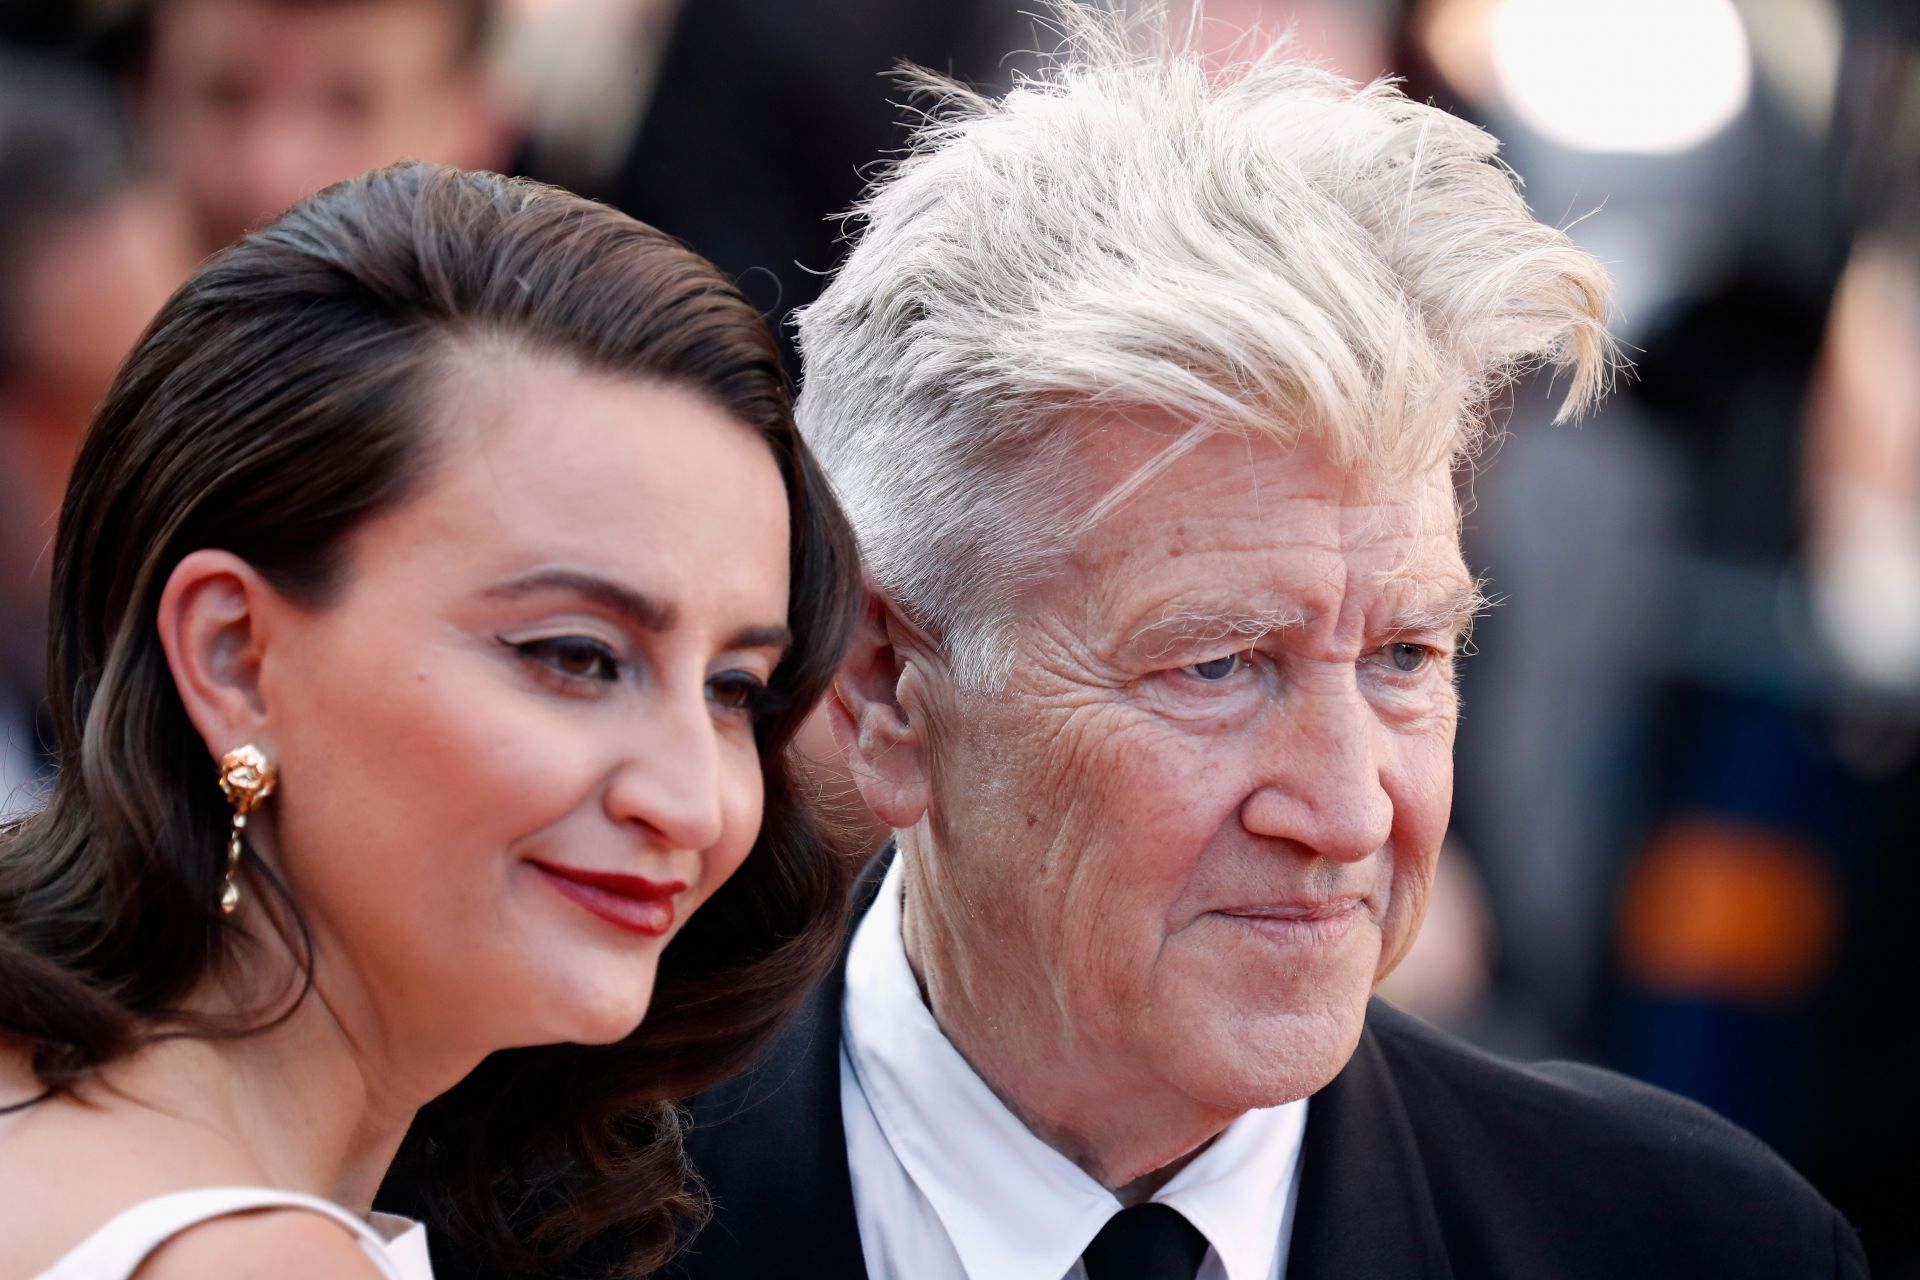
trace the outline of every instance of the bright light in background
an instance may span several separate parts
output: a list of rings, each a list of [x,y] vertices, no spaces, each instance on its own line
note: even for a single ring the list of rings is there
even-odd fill
[[[1831,126],[1843,48],[1844,31],[1838,6],[1830,0],[1743,0],[1741,9],[1761,77],[1779,91],[1780,99],[1811,136],[1824,136]]]
[[[1748,35],[1730,0],[1500,0],[1491,16],[1491,59],[1500,94],[1523,123],[1553,142],[1579,150],[1639,153],[1674,153],[1699,145],[1728,125],[1746,105],[1753,81]]]

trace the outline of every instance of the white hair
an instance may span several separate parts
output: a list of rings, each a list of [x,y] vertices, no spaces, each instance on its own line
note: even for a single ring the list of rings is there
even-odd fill
[[[1609,282],[1597,261],[1530,215],[1489,134],[1378,81],[1361,87],[1274,44],[1228,66],[1209,65],[1158,8],[1144,21],[1056,0],[1051,10],[1066,39],[1038,73],[995,100],[927,72],[910,77],[933,100],[906,155],[852,213],[859,239],[826,291],[797,318],[806,376],[798,420],[850,513],[874,581],[906,616],[939,637],[961,683],[991,689],[1005,677],[1021,590],[1052,572],[1086,510],[1062,414],[1150,406],[1190,425],[1185,443],[1220,430],[1290,442],[1309,435],[1344,463],[1404,476],[1470,456],[1484,435],[1487,402],[1516,375],[1545,362],[1570,375],[1563,418],[1598,396],[1610,368]]]

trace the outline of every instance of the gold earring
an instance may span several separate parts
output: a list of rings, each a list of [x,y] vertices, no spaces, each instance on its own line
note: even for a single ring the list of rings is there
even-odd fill
[[[219,900],[220,909],[225,914],[233,914],[241,904],[241,892],[236,880],[237,869],[243,850],[243,832],[250,814],[274,791],[277,781],[277,772],[264,753],[249,743],[227,753],[220,761],[219,786],[234,809],[225,878]]]

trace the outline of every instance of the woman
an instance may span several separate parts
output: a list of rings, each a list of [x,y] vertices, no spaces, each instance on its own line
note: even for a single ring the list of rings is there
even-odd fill
[[[0,1277],[369,1277],[425,1274],[420,1230],[364,1218],[407,1129],[411,1177],[434,1190],[446,1227],[500,1265],[551,1265],[618,1216],[636,1271],[662,1260],[699,1208],[683,1177],[674,1100],[744,1065],[832,952],[843,883],[799,809],[782,750],[832,672],[850,627],[858,572],[848,531],[794,429],[774,346],[757,315],[707,263],[624,215],[548,188],[416,164],[332,187],[209,264],[169,302],[129,359],[82,447],[55,549],[50,674],[60,773],[47,808],[0,834],[0,1175]]]

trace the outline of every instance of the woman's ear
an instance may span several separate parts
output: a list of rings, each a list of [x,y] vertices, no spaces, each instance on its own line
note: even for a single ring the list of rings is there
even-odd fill
[[[215,759],[237,746],[253,742],[272,755],[267,710],[259,685],[264,643],[262,608],[272,591],[260,574],[239,557],[225,551],[204,549],[187,554],[173,570],[161,595],[157,619],[159,635],[176,686],[189,717]]]
[[[865,611],[827,700],[827,714],[835,737],[846,756],[848,768],[867,805],[880,820],[895,830],[910,828],[926,813],[931,794],[924,726],[914,722],[915,700],[901,695],[913,676],[917,631],[900,619],[883,595],[869,587]]]

